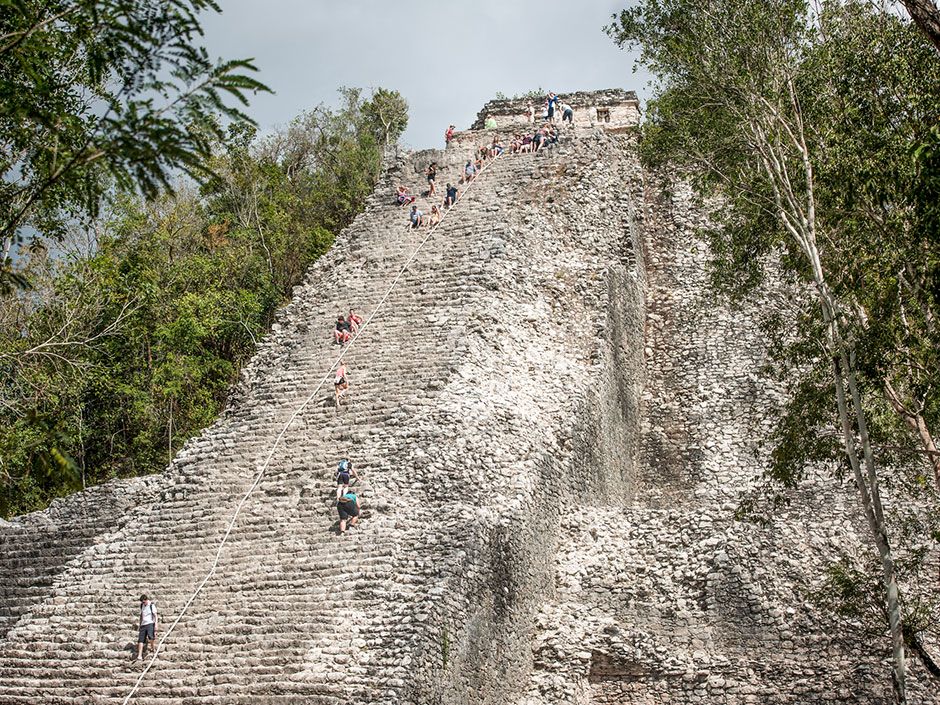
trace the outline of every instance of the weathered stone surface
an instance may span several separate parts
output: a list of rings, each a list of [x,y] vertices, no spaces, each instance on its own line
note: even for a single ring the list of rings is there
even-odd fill
[[[620,89],[578,92],[562,94],[561,99],[572,107],[574,126],[579,127],[602,127],[612,129],[630,128],[638,125],[640,118],[639,102],[635,92]],[[472,127],[473,130],[483,130],[489,118],[500,129],[520,128],[538,119],[545,114],[545,97],[533,98],[498,99],[487,102],[479,113]],[[561,111],[555,114],[555,121],[561,121]]]
[[[666,198],[645,181],[631,137],[576,128],[553,151],[502,157],[483,174],[416,258],[354,349],[346,355],[352,387],[348,406],[334,411],[329,380],[273,447],[284,425],[327,374],[339,350],[330,344],[331,320],[351,306],[370,314],[425,232],[407,229],[406,212],[391,204],[397,183],[423,188],[423,165],[439,161],[438,185],[456,180],[468,151],[492,136],[467,132],[446,151],[398,155],[367,209],[310,272],[245,371],[225,415],[186,447],[163,475],[82,492],[47,511],[0,525],[0,703],[119,703],[129,693],[139,668],[131,662],[139,592],[151,593],[169,625],[208,571],[232,513],[269,453],[272,461],[221,552],[218,571],[178,624],[137,696],[140,703],[680,703],[888,703],[883,646],[841,633],[808,605],[802,591],[832,548],[859,546],[847,494],[821,480],[773,530],[732,522],[737,499],[759,476],[748,419],[759,419],[776,392],[756,380],[761,349],[750,313],[725,309],[704,297],[704,248],[690,237],[696,217],[681,190]],[[333,535],[333,469],[346,454],[365,472],[364,521],[342,538]],[[918,679],[912,702],[939,702]],[[808,524],[796,518],[806,506],[817,512]]]
[[[757,321],[773,309],[778,291],[770,285],[744,309],[734,310],[715,300],[707,287],[707,246],[692,235],[700,223],[686,188],[674,186],[671,194],[658,193],[650,181],[647,190],[644,247],[648,284],[640,471],[631,503],[621,507],[588,501],[561,517],[561,539],[555,562],[555,595],[540,608],[534,645],[534,666],[528,692],[516,703],[593,703],[604,705],[699,703],[892,703],[888,639],[874,640],[856,630],[850,632],[814,607],[807,595],[821,581],[821,570],[838,555],[859,555],[867,549],[851,486],[839,487],[829,474],[811,475],[767,527],[733,520],[741,498],[759,484],[766,459],[761,447],[771,412],[783,399],[780,389],[757,375],[766,353]],[[940,694],[913,659],[909,703],[939,703]]]

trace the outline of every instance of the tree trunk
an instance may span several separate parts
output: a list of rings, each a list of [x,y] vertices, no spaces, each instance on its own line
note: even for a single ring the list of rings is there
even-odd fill
[[[933,438],[922,416],[913,412],[904,405],[890,382],[886,380],[885,385],[886,396],[894,409],[902,418],[907,425],[917,437],[924,451],[933,470],[936,488],[940,491],[940,455]]]
[[[832,350],[832,360],[838,410],[843,432],[845,452],[853,471],[862,506],[881,562],[883,583],[892,645],[894,686],[897,704],[906,705],[906,662],[903,624],[896,570],[884,520],[884,511],[866,428],[851,355],[838,327],[834,305],[824,282],[817,288]],[[864,453],[865,474],[857,451],[855,427],[852,416],[856,419]],[[848,406],[851,399],[852,410]]]
[[[913,20],[918,27],[929,39],[934,45],[937,50],[940,51],[940,10],[937,5],[933,0],[903,0],[904,5]]]
[[[905,640],[912,653],[916,654],[927,671],[934,679],[940,681],[940,666],[926,650],[918,634],[905,627]]]

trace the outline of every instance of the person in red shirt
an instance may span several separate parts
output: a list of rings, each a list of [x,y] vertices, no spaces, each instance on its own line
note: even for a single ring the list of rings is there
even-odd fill
[[[449,145],[449,144],[453,137],[455,129],[455,125],[450,125],[445,133],[445,144]]]
[[[350,325],[351,332],[354,334],[358,332],[358,330],[362,323],[363,319],[362,317],[354,313],[354,309],[350,309],[347,317],[347,321]]]

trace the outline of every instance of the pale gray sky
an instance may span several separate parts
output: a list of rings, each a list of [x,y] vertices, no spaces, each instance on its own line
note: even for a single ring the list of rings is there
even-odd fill
[[[498,92],[510,95],[539,87],[557,92],[620,87],[645,95],[646,74],[633,73],[632,55],[618,49],[602,30],[613,14],[629,4],[628,0],[272,0],[221,0],[223,14],[204,16],[205,45],[213,57],[255,58],[262,80],[277,93],[256,96],[249,111],[264,131],[289,122],[297,114],[322,102],[334,103],[338,86],[383,87],[400,91],[410,103],[410,124],[401,141],[414,148],[440,146],[446,126],[453,121],[460,129],[468,127],[483,104]]]

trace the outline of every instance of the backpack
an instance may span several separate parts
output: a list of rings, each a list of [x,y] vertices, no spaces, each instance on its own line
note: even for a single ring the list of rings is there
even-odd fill
[[[349,460],[344,458],[339,462],[337,470],[337,476],[348,473],[351,465]]]

